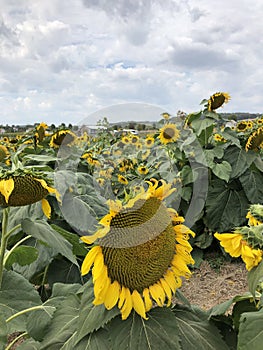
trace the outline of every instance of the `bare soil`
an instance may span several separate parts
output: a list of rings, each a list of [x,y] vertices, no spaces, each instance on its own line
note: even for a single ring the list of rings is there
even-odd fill
[[[216,305],[228,300],[237,295],[241,295],[246,292],[248,292],[247,277],[247,272],[245,268],[245,264],[242,262],[232,262],[224,261],[220,267],[214,267],[208,260],[204,260],[198,269],[194,269],[191,278],[183,281],[183,285],[181,289],[183,294],[190,302],[190,303],[198,306],[203,309],[207,310]]]

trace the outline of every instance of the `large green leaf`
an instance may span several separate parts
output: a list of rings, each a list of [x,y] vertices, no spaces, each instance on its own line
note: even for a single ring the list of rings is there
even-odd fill
[[[263,320],[263,309],[255,312],[246,312],[241,315],[240,320],[239,330],[238,337],[238,345],[237,350],[261,350],[263,342],[263,326],[262,328]]]
[[[202,132],[203,131],[207,129],[212,127],[213,126],[215,122],[214,120],[209,118],[204,118],[206,119],[196,119],[192,121],[192,126],[198,136],[200,136]]]
[[[48,270],[47,278],[48,284],[52,287],[53,284],[58,282],[65,283],[80,283],[82,282],[82,278],[80,272],[79,267],[71,263],[71,262],[60,256],[56,258],[50,263]]]
[[[87,252],[87,250],[84,245],[84,244],[80,242],[80,238],[76,233],[72,233],[64,229],[57,225],[53,224],[52,223],[51,227],[64,237],[64,238],[72,244],[73,248],[73,252],[75,255],[82,256],[86,256]]]
[[[0,350],[4,350],[7,340],[7,327],[4,316],[0,314]]]
[[[243,190],[238,185],[230,183],[231,184],[227,184],[223,181],[217,179],[212,181],[210,185],[208,190],[208,194],[206,204],[206,223],[209,228],[214,231],[222,232],[226,232],[233,229],[235,226],[239,226],[246,222],[246,215],[249,203],[245,194]]]
[[[221,163],[214,163],[211,167],[213,173],[219,178],[228,182],[231,174],[232,168],[230,164],[226,161],[222,161]]]
[[[34,282],[37,284],[43,284],[43,277],[41,276],[45,267],[50,264],[53,259],[58,253],[57,249],[48,246],[40,241],[36,240],[33,238],[27,241],[28,245],[32,246],[38,250],[38,256],[36,260],[29,265],[27,266],[21,266],[17,264],[13,264],[13,269],[17,272],[21,274],[27,279],[31,281],[34,276]]]
[[[263,181],[263,173],[257,170],[251,170],[249,169],[239,177],[239,179],[248,198],[251,203],[255,203],[255,204],[259,203],[262,204],[263,202],[263,185],[262,187]]]
[[[178,326],[179,332],[180,342],[182,349],[193,350],[229,350],[220,333],[218,329],[208,319],[208,314],[203,311],[199,309],[189,308],[181,306],[177,306],[173,310],[175,314]]]
[[[69,342],[71,337],[73,337],[77,329],[77,321],[79,313],[80,301],[79,297],[75,295],[69,295],[60,305],[60,306],[55,312],[52,320],[41,344],[41,350],[56,350],[61,349],[63,345],[67,342]]]
[[[234,146],[229,146],[225,151],[224,158],[227,162],[231,164],[232,168],[231,178],[233,178],[238,177],[244,173],[253,162],[256,159],[257,155],[256,153],[250,153],[246,152],[243,148],[241,148]]]
[[[38,255],[38,251],[36,248],[29,246],[21,245],[17,247],[11,252],[11,253],[8,258],[5,265],[6,268],[10,268],[15,262],[21,266],[29,265],[30,264],[37,259]]]
[[[27,339],[29,340],[25,340],[22,344],[17,347],[18,350],[38,350],[40,349],[40,345],[42,345],[37,341],[36,341],[33,339]]]
[[[249,291],[251,292],[254,297],[259,282],[263,281],[263,261],[261,261],[259,265],[253,268],[252,270],[248,271],[247,275]]]
[[[83,289],[83,294],[81,299],[80,312],[78,322],[77,341],[79,341],[87,335],[95,330],[97,330],[102,327],[118,314],[119,314],[119,309],[116,307],[108,311],[103,305],[96,306],[92,303],[94,299],[93,289],[93,285],[90,279],[85,285]]]
[[[47,329],[51,321],[53,314],[56,309],[55,307],[43,305],[43,309],[37,310],[31,313],[30,316],[27,321],[27,333],[33,338],[38,341],[39,341],[43,340],[45,332]]]
[[[61,350],[73,350],[71,349],[78,350],[114,350],[111,343],[110,335],[108,331],[102,328],[97,331],[91,333],[82,339],[79,343],[75,344],[72,341],[72,347],[68,346],[66,347],[62,346]]]
[[[56,248],[57,252],[64,256],[70,261],[74,264],[78,265],[75,257],[72,251],[72,245],[64,238],[57,232],[46,222],[42,220],[37,220],[33,221],[30,219],[24,219],[22,222],[22,227],[23,231],[37,239],[48,244],[51,247]]]
[[[112,346],[113,349],[142,350],[158,350],[162,349],[169,350],[177,350],[182,349],[179,343],[178,328],[175,316],[171,310],[166,308],[153,308],[148,314],[149,319],[145,320],[136,313],[134,312],[123,322],[120,317],[114,318],[107,326],[110,334]]]
[[[3,275],[3,279],[1,288],[0,293],[0,314],[6,319],[18,312],[25,309],[30,308],[34,306],[41,305],[41,301],[39,295],[35,289],[24,277],[13,271],[5,271]],[[25,324],[27,316],[23,315],[14,319],[8,323],[8,329],[9,333],[17,331],[23,331],[26,329]]]

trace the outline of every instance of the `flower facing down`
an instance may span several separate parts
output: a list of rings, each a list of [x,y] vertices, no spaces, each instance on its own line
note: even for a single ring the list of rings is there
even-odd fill
[[[42,200],[42,208],[45,215],[49,218],[51,214],[51,210],[50,206],[48,202],[45,198],[49,193],[55,193],[59,200],[59,195],[57,191],[53,188],[48,186],[45,180],[40,178],[35,177],[29,174],[24,174],[22,175],[11,175],[7,177],[0,180],[0,205],[4,207],[12,207],[23,206],[35,203]]]
[[[109,213],[99,222],[103,227],[97,231],[94,236],[83,236],[82,240],[89,244],[97,240],[96,244],[89,252],[83,262],[81,270],[82,275],[86,275],[93,265],[92,272],[95,298],[93,302],[96,305],[104,304],[106,308],[110,309],[117,305],[121,312],[123,320],[127,318],[133,309],[146,320],[146,313],[152,308],[154,303],[161,307],[165,304],[170,305],[172,300],[172,296],[182,284],[181,277],[189,278],[191,273],[187,265],[195,263],[190,254],[192,248],[188,241],[190,235],[195,235],[189,228],[182,224],[184,220],[172,209],[165,206],[163,200],[175,190],[163,180],[160,187],[157,180],[152,180],[146,192],[142,186],[135,198],[130,199],[125,206],[119,201],[109,201]]]
[[[77,138],[75,134],[72,131],[68,130],[61,130],[52,135],[50,142],[50,146],[54,148],[59,148],[62,144],[65,146],[70,146],[75,142]]]
[[[220,107],[225,103],[228,103],[229,99],[230,101],[230,96],[228,93],[222,92],[219,92],[215,93],[211,96],[210,97],[208,101],[208,105],[207,106],[209,111],[212,111],[219,108]]]
[[[245,147],[246,151],[250,150],[254,150],[255,151],[263,148],[263,127],[260,127],[250,135],[248,139]]]
[[[214,236],[220,241],[220,245],[224,248],[224,250],[228,253],[233,257],[241,257],[246,265],[246,269],[249,271],[254,267],[258,265],[262,259],[262,249],[254,249],[245,239],[242,233],[241,233],[236,230],[234,233],[215,233]]]

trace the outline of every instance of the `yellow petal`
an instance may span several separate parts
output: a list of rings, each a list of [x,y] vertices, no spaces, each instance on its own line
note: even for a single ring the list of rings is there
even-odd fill
[[[47,201],[44,197],[41,202],[42,202],[42,208],[43,212],[48,219],[50,219],[51,215],[51,208],[49,204],[48,199]]]
[[[151,309],[153,305],[152,300],[150,296],[150,293],[148,288],[145,288],[143,291],[143,295],[145,306],[145,311],[147,312]]]
[[[99,305],[103,303],[104,303],[106,294],[111,283],[110,279],[107,274],[103,276],[102,276],[95,281],[94,284],[94,294],[95,298],[93,302],[94,305]],[[108,271],[105,268],[106,272]]]
[[[133,304],[132,301],[130,290],[127,288],[125,288],[125,300],[122,308],[121,309],[122,320],[126,320],[129,315],[132,309]]]
[[[158,306],[162,307],[164,303],[165,299],[165,294],[163,289],[156,283],[155,284],[150,286],[149,289],[151,296],[156,302]]]
[[[97,255],[97,254],[101,253],[101,247],[99,246],[95,246],[89,251],[84,260],[81,267],[81,273],[82,275],[86,275],[89,271]]]
[[[171,289],[167,282],[166,282],[164,278],[161,278],[160,281],[160,283],[165,292],[166,295],[168,300],[167,306],[170,306],[172,298],[172,294]]]
[[[118,307],[120,309],[121,309],[124,303],[125,299],[126,291],[125,292],[125,288],[126,287],[122,286],[121,291],[119,296]]]
[[[114,282],[110,284],[107,290],[107,292],[104,299],[104,304],[106,308],[107,309],[109,310],[113,308],[116,304],[119,298],[120,292],[120,286],[118,282],[116,281],[114,281]]]
[[[5,198],[6,203],[8,203],[9,198],[14,188],[14,181],[11,177],[10,179],[2,180],[0,182],[0,191]]]
[[[145,310],[145,306],[142,298],[140,294],[137,290],[134,290],[131,296],[132,298],[133,307],[138,314],[145,319],[149,319],[146,317]]]

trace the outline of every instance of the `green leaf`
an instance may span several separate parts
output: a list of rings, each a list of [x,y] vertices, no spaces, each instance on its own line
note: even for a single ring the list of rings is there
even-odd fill
[[[82,285],[77,283],[72,284],[56,283],[54,283],[52,289],[52,294],[51,298],[64,296],[65,297],[71,294],[76,294]]]
[[[29,246],[21,245],[17,247],[16,247],[9,256],[4,267],[9,268],[15,263],[17,263],[21,266],[29,265],[30,264],[37,259],[38,255],[38,251],[36,248]]]
[[[108,331],[102,328],[90,334],[84,338],[77,344],[72,343],[72,347],[62,347],[61,350],[73,350],[71,349],[78,350],[114,350],[112,347],[111,342],[110,335]]]
[[[238,295],[222,303],[215,305],[212,309],[211,307],[210,312],[209,319],[215,316],[222,315],[224,315],[226,312],[232,305],[233,304],[242,300],[249,300],[251,299],[251,295],[250,293],[246,293],[243,295]]]
[[[232,169],[231,178],[233,178],[241,176],[248,168],[253,162],[257,156],[256,152],[250,153],[246,152],[243,148],[241,148],[234,146],[229,146],[225,151],[224,159],[229,163],[231,164]]]
[[[51,227],[64,237],[67,240],[72,244],[73,248],[73,254],[75,255],[82,256],[86,256],[87,252],[87,250],[84,245],[84,244],[80,242],[80,238],[79,237],[76,233],[72,233],[54,224],[52,224]]]
[[[169,350],[177,350],[181,349],[179,342],[178,331],[178,327],[175,316],[171,310],[167,308],[153,308],[148,314],[149,319],[147,320],[142,319],[137,313],[132,312],[128,318],[124,321],[119,317],[114,318],[107,326],[111,337],[112,347],[114,349],[141,350],[158,350],[162,349]]]
[[[213,173],[219,178],[228,182],[229,179],[231,174],[232,169],[230,164],[226,161],[222,161],[222,163],[214,163],[211,167]]]
[[[249,290],[254,297],[255,297],[255,293],[258,285],[262,280],[263,282],[263,261],[261,261],[260,264],[249,271],[248,271],[247,275],[248,285]]]
[[[27,323],[27,331],[29,335],[33,338],[38,341],[42,341],[46,330],[50,323],[52,318],[52,316],[56,308],[51,306],[47,306],[43,305],[43,309],[32,312],[28,318]]]
[[[256,170],[251,170],[249,169],[239,177],[239,179],[242,185],[247,197],[251,203],[255,203],[262,204],[263,202],[263,185],[262,187],[263,179],[263,173]]]
[[[81,299],[80,312],[78,321],[77,342],[78,342],[87,335],[95,330],[97,330],[102,327],[121,312],[119,310],[116,306],[110,310],[107,310],[104,305],[100,305],[96,306],[92,303],[94,299],[93,289],[93,285],[90,279],[85,285],[83,289],[83,294]]]
[[[24,277],[17,273],[13,271],[4,271],[2,284],[0,292],[0,314],[6,319],[18,312],[25,309],[30,308],[34,306],[41,305],[41,301],[39,295],[35,289]],[[26,327],[25,326],[26,316],[22,315],[14,319],[8,323],[8,331],[9,333],[17,331],[25,331]]]
[[[7,342],[7,324],[6,324],[4,316],[0,314],[0,348],[1,350],[4,349]]]
[[[173,310],[175,314],[178,326],[180,339],[180,343],[183,349],[192,350],[230,350],[226,344],[223,340],[221,335],[218,329],[214,326],[212,322],[209,322],[207,313],[199,309],[195,308],[189,308],[181,306],[177,306]]]
[[[238,345],[237,350],[249,350],[251,349],[256,350],[261,350],[263,342],[263,330],[262,326],[263,320],[263,309],[255,312],[246,312],[241,315],[240,320],[239,330],[238,337]]]
[[[76,258],[73,254],[72,249],[72,245],[64,238],[58,233],[46,222],[41,220],[37,220],[33,221],[29,219],[24,219],[22,222],[22,227],[23,231],[37,239],[48,244],[51,247],[56,248],[57,252],[64,256],[70,261],[74,264],[78,266]]]
[[[69,295],[60,305],[58,309],[56,310],[50,323],[47,331],[41,344],[41,350],[54,350],[61,349],[63,345],[67,342],[69,342],[71,337],[73,337],[77,329],[77,322],[79,311],[80,303],[80,299],[75,295]]]
[[[71,262],[60,256],[56,258],[50,263],[48,270],[48,275],[47,277],[49,285],[52,287],[53,284],[57,282],[66,283],[80,283],[83,281],[82,280],[79,268],[75,265],[71,263]]]
[[[246,222],[246,216],[249,203],[245,194],[243,190],[239,186],[232,182],[228,184],[221,180],[217,179],[212,180],[208,190],[208,194],[206,202],[206,222],[208,227],[213,231],[224,232],[228,232],[234,228],[235,226],[239,226]]]
[[[198,137],[199,136],[200,136],[202,132],[203,131],[209,128],[214,125],[215,121],[214,120],[209,118],[204,118],[206,119],[197,119],[192,121],[192,126],[195,131]]]
[[[26,155],[23,157],[23,161],[24,159],[27,160],[33,160],[35,162],[43,162],[47,163],[49,162],[53,162],[57,161],[57,157],[53,156],[44,155],[30,154],[31,155]]]
[[[15,349],[22,350],[39,350],[41,345],[39,342],[32,339],[27,339],[29,340],[22,341],[24,342]]]

